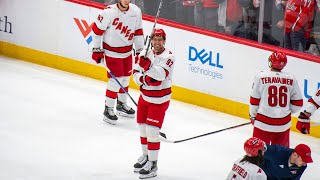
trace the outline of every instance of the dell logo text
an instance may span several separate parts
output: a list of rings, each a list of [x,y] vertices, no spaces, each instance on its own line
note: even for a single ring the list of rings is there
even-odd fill
[[[205,49],[203,49],[200,51],[198,51],[195,47],[189,46],[189,60],[192,61],[200,60],[201,63],[204,64],[208,62],[209,65],[212,66],[217,67],[222,69],[223,67],[220,63],[219,59],[220,55],[218,52],[216,55],[215,63],[212,58],[212,51],[206,52]]]

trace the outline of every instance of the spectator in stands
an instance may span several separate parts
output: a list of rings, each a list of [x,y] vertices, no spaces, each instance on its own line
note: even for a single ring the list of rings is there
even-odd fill
[[[194,26],[195,22],[194,17],[194,9],[195,5],[193,0],[178,0],[176,4],[176,21],[178,21],[178,22]]]
[[[196,7],[194,12],[195,22],[197,27],[201,27],[209,30],[218,31],[218,13],[219,3],[223,2],[225,0],[195,0]]]
[[[160,12],[160,18],[162,18],[175,21],[176,19],[176,6],[177,0],[163,0],[162,6]],[[159,1],[160,3],[160,0]]]
[[[318,56],[320,56],[320,47],[319,49],[320,43],[320,0],[316,0],[314,13],[314,17],[310,24],[311,26],[311,30],[309,39],[307,39],[307,43],[306,47],[307,53]]]
[[[148,14],[149,15],[156,16],[157,11],[159,4],[159,0],[144,0],[144,13]]]
[[[132,3],[136,5],[141,9],[142,13],[144,13],[144,0],[131,0],[131,4]]]
[[[219,31],[229,34],[233,34],[235,29],[243,19],[243,9],[241,5],[239,4],[238,0],[223,0],[223,2],[219,4],[218,19],[218,23],[220,27],[222,27],[223,28]]]
[[[313,13],[315,5],[315,1],[313,0],[288,0],[287,3],[285,11],[285,47],[293,50],[300,51],[304,52],[306,49],[306,44],[310,34],[311,29],[310,24],[311,20],[313,17]],[[302,47],[302,49],[299,49],[299,48],[300,43]]]
[[[279,42],[279,46],[284,47],[284,13],[286,5],[286,1],[284,0],[274,0],[274,2],[272,8],[272,18],[271,33],[272,37],[276,39],[275,40]]]
[[[255,14],[257,14],[256,9],[253,5],[253,4],[252,0],[238,0],[239,4],[243,7],[243,13],[242,18],[243,16],[243,20],[235,29],[233,35],[236,36],[252,40],[257,40],[257,27],[258,27],[257,23],[258,15]]]

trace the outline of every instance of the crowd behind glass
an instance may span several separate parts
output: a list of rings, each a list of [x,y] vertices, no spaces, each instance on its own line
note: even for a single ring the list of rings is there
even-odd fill
[[[248,39],[259,42],[290,49],[315,55],[320,57],[320,0],[163,0],[160,17],[166,19],[193,26]],[[156,16],[160,0],[133,0],[130,2],[140,7],[143,13],[149,15]],[[107,5],[117,2],[117,0],[92,0]],[[298,14],[293,12],[297,3],[301,4],[301,10]],[[305,20],[302,22],[294,23],[297,18]],[[292,11],[289,14],[287,7]],[[289,29],[294,26],[294,29]]]

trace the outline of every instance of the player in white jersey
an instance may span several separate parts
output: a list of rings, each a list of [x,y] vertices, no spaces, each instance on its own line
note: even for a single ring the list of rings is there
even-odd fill
[[[273,52],[269,58],[269,63],[270,71],[264,71],[259,73],[255,76],[250,99],[250,118],[254,126],[253,136],[261,139],[268,144],[278,144],[289,148],[289,139],[291,123],[291,114],[299,111],[303,104],[303,102],[300,89],[297,81],[293,75],[289,73],[280,71],[287,65],[287,56],[282,52]]]
[[[234,164],[231,171],[228,176],[226,180],[267,180],[267,177],[265,173],[259,166],[262,164],[264,156],[264,152],[266,148],[265,142],[258,138],[253,137],[253,138],[248,139],[244,144],[244,149],[246,153],[246,155],[242,158],[234,162]]]
[[[300,114],[298,118],[298,123],[297,121],[296,127],[301,133],[306,134],[310,134],[310,117],[318,108],[319,110],[320,104],[320,88],[315,94],[314,96],[309,99],[307,104],[305,108]]]
[[[151,36],[151,41],[153,49],[148,51],[146,58],[145,55],[145,50],[141,52],[138,63],[135,65],[133,77],[136,84],[140,86],[141,94],[139,98],[137,112],[137,123],[139,124],[140,134],[140,140],[143,155],[139,158],[137,163],[134,166],[134,171],[140,173],[140,178],[143,179],[157,176],[157,163],[160,146],[159,134],[163,123],[166,111],[169,106],[171,96],[172,76],[175,59],[173,53],[164,47],[166,39],[166,34],[163,29],[155,29]]]
[[[142,26],[142,17],[141,10],[135,5],[130,3],[130,0],[118,0],[117,3],[106,7],[101,14],[98,15],[97,20],[93,23],[92,30],[92,58],[96,63],[100,63],[101,59],[105,58],[105,65],[107,66],[127,92],[132,71],[132,55],[133,43],[135,46],[136,52],[139,53],[143,48],[144,44],[144,40]],[[117,99],[117,114],[120,115],[130,117],[134,117],[135,111],[127,105],[127,96],[124,91],[111,76],[108,71],[108,76],[109,80],[107,86],[105,104],[104,119],[107,123],[115,124],[118,118],[114,111],[115,100]]]

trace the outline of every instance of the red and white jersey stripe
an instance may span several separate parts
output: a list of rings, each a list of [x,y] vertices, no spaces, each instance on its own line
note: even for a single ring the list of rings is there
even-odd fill
[[[148,102],[156,104],[160,104],[170,100],[172,93],[171,89],[172,85],[172,77],[174,66],[175,58],[172,52],[166,49],[162,52],[156,55],[153,51],[149,51],[148,56],[151,61],[151,65],[149,69],[143,73],[144,76],[148,76],[159,82],[157,85],[152,85],[150,86],[146,84],[142,84],[140,87],[141,94],[144,100]],[[141,68],[137,63],[135,66],[134,78],[141,75]],[[145,55],[145,50],[140,53],[140,55]]]
[[[105,55],[116,58],[123,58],[127,57],[132,54],[133,45],[134,43],[136,51],[141,51],[144,45],[144,41],[142,25],[142,17],[141,10],[137,6],[133,4],[129,4],[129,9],[126,11],[121,11],[116,3],[112,5],[108,6],[104,9],[102,13],[98,15],[97,20],[93,23],[92,30],[92,37],[93,39],[90,45],[90,49],[95,48],[101,48],[105,49]]]
[[[250,100],[250,116],[256,118],[254,126],[262,130],[272,132],[283,132],[291,127],[291,114],[298,112],[303,105],[303,101],[300,89],[297,81],[293,75],[289,73],[285,72],[277,72],[269,71],[267,72],[261,72],[254,77],[254,82],[252,88]]]

